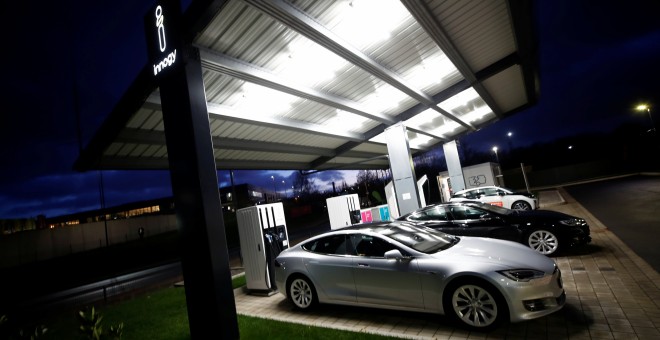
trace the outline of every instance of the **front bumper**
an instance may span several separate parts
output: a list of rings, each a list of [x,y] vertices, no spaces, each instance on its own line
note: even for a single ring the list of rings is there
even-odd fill
[[[572,227],[570,232],[568,236],[571,238],[567,241],[571,247],[583,245],[591,242],[592,240],[590,234],[590,230],[589,226],[585,222],[585,224],[580,226]]]
[[[512,285],[518,286],[514,290],[510,290],[514,293],[508,296],[510,300],[510,316],[511,322],[518,322],[542,317],[553,313],[559,310],[565,305],[566,299],[566,295],[563,286],[563,282],[560,269],[556,268],[555,272],[550,276],[545,277],[541,279],[528,282],[520,282]]]

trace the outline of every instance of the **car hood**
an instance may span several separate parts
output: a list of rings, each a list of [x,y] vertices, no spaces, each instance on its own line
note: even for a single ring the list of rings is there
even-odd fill
[[[457,244],[450,248],[431,255],[436,258],[459,263],[472,263],[479,262],[485,264],[487,263],[505,269],[534,269],[541,270],[547,273],[553,273],[555,266],[555,262],[551,259],[529,248],[518,243],[496,239],[476,237],[460,237],[460,241]]]
[[[531,219],[529,218],[535,219],[552,220],[556,221],[576,218],[576,217],[559,212],[546,210],[515,210],[511,217],[517,218]]]
[[[520,191],[521,192],[513,192],[510,194],[507,195],[517,195],[524,196],[530,198],[534,198],[536,197],[532,194],[528,192],[524,192]]]

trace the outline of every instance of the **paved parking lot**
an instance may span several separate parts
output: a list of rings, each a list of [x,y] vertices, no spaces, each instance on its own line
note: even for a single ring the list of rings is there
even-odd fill
[[[560,311],[544,318],[521,323],[506,325],[491,333],[470,332],[455,326],[442,316],[437,315],[341,306],[322,305],[312,313],[305,313],[294,310],[281,294],[265,297],[246,294],[242,289],[235,290],[237,312],[241,314],[316,326],[379,334],[410,339],[634,339],[660,339],[660,275],[630,249],[618,238],[563,190],[541,191],[540,200],[542,209],[554,210],[585,218],[591,226],[592,243],[554,258],[562,271],[567,298],[566,306]]]

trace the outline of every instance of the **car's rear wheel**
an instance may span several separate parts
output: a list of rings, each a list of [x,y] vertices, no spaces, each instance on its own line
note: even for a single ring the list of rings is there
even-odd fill
[[[287,295],[290,301],[299,309],[306,310],[311,308],[317,304],[317,298],[314,286],[309,279],[303,276],[296,276],[290,280],[287,289]]]
[[[518,210],[531,210],[531,206],[528,202],[522,201],[516,201],[511,205],[511,209]]]
[[[537,229],[528,234],[527,241],[528,246],[534,250],[544,255],[551,255],[555,254],[559,250],[560,244],[558,237],[554,233],[550,231],[541,229]]]
[[[464,280],[454,283],[447,287],[446,294],[444,294],[444,305],[445,313],[454,320],[458,321],[471,328],[483,331],[487,331],[493,329],[506,320],[508,320],[508,307],[504,299],[499,292],[491,285],[480,280],[475,279],[473,280]]]

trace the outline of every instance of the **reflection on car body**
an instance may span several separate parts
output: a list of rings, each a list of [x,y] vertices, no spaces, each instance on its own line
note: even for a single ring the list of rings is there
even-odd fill
[[[280,290],[298,309],[307,310],[318,302],[445,314],[467,326],[483,330],[492,328],[505,321],[515,322],[537,318],[559,310],[566,301],[560,272],[553,260],[517,243],[484,238],[458,237],[406,222],[389,222],[358,225],[336,230],[314,237],[282,252],[275,260],[275,277]]]
[[[584,219],[557,212],[544,210],[524,211],[507,209],[479,202],[464,201],[462,202],[452,202],[427,206],[400,217],[396,220],[405,221],[432,228],[454,235],[487,237],[515,241],[526,245],[544,255],[554,255],[560,250],[591,242],[589,226]]]
[[[439,230],[452,235],[488,237],[518,242],[526,245],[544,255],[553,255],[561,250],[591,242],[589,226],[584,219],[558,212],[545,210],[524,211],[507,209],[479,202],[462,201],[430,205],[399,217],[397,221],[404,221]]]

